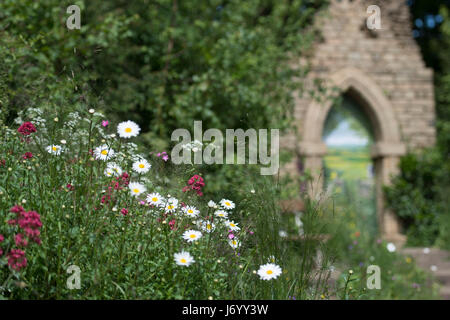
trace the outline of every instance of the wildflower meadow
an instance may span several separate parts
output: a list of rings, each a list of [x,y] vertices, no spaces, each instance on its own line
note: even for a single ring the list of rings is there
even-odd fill
[[[268,180],[256,190],[248,190],[240,204],[226,195],[219,199],[206,199],[202,190],[208,184],[194,165],[181,168],[171,165],[168,152],[157,150],[144,154],[132,140],[139,135],[140,127],[132,121],[121,122],[116,125],[105,119],[105,115],[92,109],[47,118],[39,109],[29,109],[17,118],[14,126],[2,126],[0,203],[3,217],[0,232],[2,297],[9,299],[269,299],[324,299],[333,297],[361,298],[363,293],[340,282],[350,281],[346,268],[341,279],[333,287],[328,280],[336,258],[345,263],[344,257],[337,257],[331,246],[323,248],[324,244],[313,239],[326,228],[332,228],[327,210],[318,204],[311,204],[303,219],[302,232],[306,239],[295,246],[278,230],[284,222],[276,208],[276,188]],[[383,248],[386,261],[394,267],[395,256]],[[74,267],[78,270],[79,284],[75,289],[71,271]],[[419,282],[425,280],[412,268],[409,272]],[[326,255],[320,262],[315,259],[320,247]],[[342,245],[345,240],[336,239],[334,246]],[[388,294],[402,295],[400,290]],[[359,280],[361,289],[366,285]]]

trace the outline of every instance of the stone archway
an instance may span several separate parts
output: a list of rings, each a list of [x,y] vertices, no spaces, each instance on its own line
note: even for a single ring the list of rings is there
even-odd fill
[[[371,122],[374,132],[375,143],[371,151],[371,155],[374,161],[375,169],[377,216],[378,225],[383,238],[401,244],[405,238],[400,233],[399,223],[393,213],[386,209],[384,205],[382,186],[390,183],[391,176],[396,174],[399,157],[406,153],[406,147],[401,141],[400,130],[391,103],[385,96],[381,88],[363,72],[354,68],[344,68],[332,74],[326,81],[326,87],[337,88],[340,93],[348,93],[363,107]],[[325,121],[333,102],[331,100],[325,103],[311,102],[306,111],[306,115],[303,125],[303,135],[298,149],[303,159],[304,169],[309,171],[314,179],[309,191],[314,196],[322,191],[323,182],[322,175],[322,159],[328,150],[322,140],[322,134]]]

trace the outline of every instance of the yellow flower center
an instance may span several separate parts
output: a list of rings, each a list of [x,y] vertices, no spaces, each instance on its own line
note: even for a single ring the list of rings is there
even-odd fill
[[[141,163],[140,165],[139,163],[139,168],[141,168],[141,169],[145,167],[145,165]]]
[[[193,239],[197,237],[196,236],[195,234],[191,234],[190,237],[191,238]]]
[[[194,210],[190,209],[189,208],[188,213],[193,213],[193,211]]]
[[[55,146],[53,146],[52,149],[53,151],[57,151],[57,147]]]
[[[207,229],[211,229],[213,227],[209,224],[207,224]]]
[[[126,127],[125,132],[129,133],[133,130],[131,128],[127,128]]]
[[[136,188],[134,189],[133,190],[134,193],[139,193],[139,189]]]
[[[186,263],[187,262],[186,259],[182,258],[183,259],[180,259],[181,264],[182,263]]]
[[[236,225],[232,223],[230,223],[231,228],[232,227],[235,227]]]
[[[269,275],[270,275],[274,272],[271,270],[267,270],[266,274],[267,273]]]
[[[169,205],[167,208],[169,209],[167,210],[170,210],[174,208],[173,205]]]
[[[231,205],[230,202],[225,202],[226,207],[227,206],[230,206]]]
[[[103,155],[107,155],[108,153],[108,151],[106,150],[102,150],[101,153]]]
[[[232,240],[232,244],[235,245],[237,244],[236,240]]]
[[[157,202],[158,198],[157,197],[153,197],[152,200],[153,202]]]

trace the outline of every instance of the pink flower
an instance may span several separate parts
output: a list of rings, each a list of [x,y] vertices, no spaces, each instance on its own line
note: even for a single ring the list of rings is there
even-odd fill
[[[103,120],[101,124],[102,124],[103,127],[107,127],[109,124],[108,120]]]
[[[168,152],[163,151],[165,152],[157,153],[157,157],[162,157],[162,159],[166,162],[168,161],[169,157],[167,153]]]
[[[229,239],[233,239],[235,237],[233,233],[229,233],[228,236]]]
[[[8,255],[8,265],[14,270],[18,271],[23,268],[27,266],[27,260],[25,256],[25,252],[19,249],[12,249]]]
[[[4,241],[4,237],[1,233],[0,236],[0,243]]]
[[[126,216],[127,215],[129,211],[127,210],[128,209],[122,208],[120,212],[121,212],[122,215]]]
[[[18,128],[18,132],[25,136],[27,136],[37,131],[34,125],[30,122],[25,122]]]

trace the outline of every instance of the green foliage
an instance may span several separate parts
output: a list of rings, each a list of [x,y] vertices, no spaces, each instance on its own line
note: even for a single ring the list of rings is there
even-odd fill
[[[394,180],[394,184],[386,190],[387,200],[389,205],[403,221],[408,235],[408,244],[413,245],[438,245],[445,248],[450,248],[450,213],[448,196],[450,189],[449,167],[450,145],[450,59],[448,53],[450,49],[450,20],[448,7],[439,5],[439,2],[416,2],[412,9],[414,18],[422,18],[426,14],[440,14],[444,21],[435,28],[423,30],[417,41],[421,47],[426,63],[435,70],[435,88],[436,110],[437,145],[419,154],[409,154],[402,159],[400,165],[401,175]]]
[[[187,1],[167,0],[131,2],[113,1],[75,1],[82,9],[81,30],[68,30],[65,25],[65,10],[72,1],[43,0],[38,3],[30,0],[7,0],[0,3],[0,31],[16,40],[26,41],[29,52],[19,61],[9,66],[10,71],[21,68],[9,86],[22,89],[14,94],[25,105],[33,105],[37,98],[24,88],[24,83],[33,82],[33,73],[73,78],[72,88],[81,96],[91,91],[102,98],[104,104],[98,108],[119,119],[125,115],[140,124],[146,134],[144,138],[148,144],[153,145],[169,137],[174,128],[191,128],[194,119],[203,119],[205,126],[217,128],[247,128],[288,127],[292,105],[292,93],[299,90],[301,84],[292,82],[293,76],[302,77],[303,71],[289,64],[291,55],[298,56],[311,42],[313,33],[306,30],[316,13],[327,1],[269,1],[265,0],[239,1]],[[19,110],[21,106],[10,102],[7,106],[14,110]],[[8,49],[15,50],[15,44],[6,44]]]
[[[402,220],[407,230],[408,238],[408,244],[415,246],[439,244],[448,247],[449,242],[444,239],[448,237],[448,217],[450,213],[450,209],[448,195],[450,191],[450,162],[443,162],[442,156],[436,149],[432,149],[419,155],[415,154],[410,154],[402,158],[400,162],[401,174],[394,179],[392,186],[386,188],[386,199],[390,206]]]

